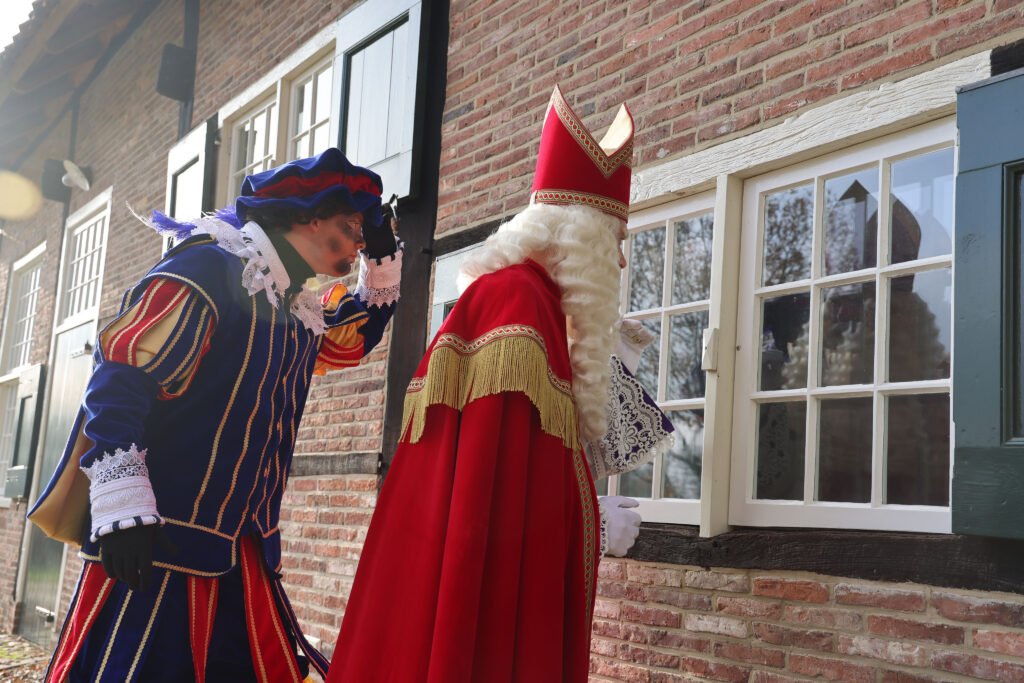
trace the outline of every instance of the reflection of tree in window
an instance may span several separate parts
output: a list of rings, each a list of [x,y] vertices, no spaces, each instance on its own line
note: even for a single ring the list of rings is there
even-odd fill
[[[811,252],[813,205],[813,186],[807,185],[767,195],[764,210],[764,265],[763,284],[767,286],[806,279],[811,276]]]
[[[870,169],[827,181],[825,185],[826,216],[824,261],[826,274],[849,272],[875,266],[877,262],[877,222],[878,216],[877,183],[877,169]]]
[[[676,429],[673,449],[664,457],[664,486],[663,497],[670,498],[696,499],[700,497],[700,484],[704,429],[704,410],[699,410],[673,412],[669,414]]]
[[[713,235],[713,215],[709,213],[676,223],[672,303],[679,304],[702,301],[710,298],[710,281]]]

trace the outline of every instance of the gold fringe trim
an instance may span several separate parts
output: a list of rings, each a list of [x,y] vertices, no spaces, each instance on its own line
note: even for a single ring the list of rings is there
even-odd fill
[[[569,382],[559,378],[551,371],[543,338],[534,328],[523,325],[512,325],[494,329],[481,337],[468,342],[453,333],[439,337],[431,354],[425,376],[412,379],[405,397],[402,432],[412,444],[420,441],[425,427],[427,409],[433,405],[442,404],[461,411],[466,405],[479,398],[505,392],[518,392],[526,395],[538,411],[543,432],[559,437],[567,448],[579,449],[579,442],[576,409]]]

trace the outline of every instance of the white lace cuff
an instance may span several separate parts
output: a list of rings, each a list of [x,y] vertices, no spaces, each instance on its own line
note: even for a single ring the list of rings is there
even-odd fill
[[[395,254],[379,259],[371,259],[362,253],[360,257],[361,262],[357,286],[354,293],[365,306],[375,305],[379,306],[392,304],[400,298],[400,284],[403,252],[401,244]]]
[[[607,554],[609,541],[608,536],[608,522],[607,513],[604,505],[600,499],[598,501],[600,516],[600,548],[599,557],[603,557]]]
[[[156,502],[145,461],[146,450],[137,450],[136,444],[132,444],[128,452],[118,448],[114,454],[107,453],[100,457],[91,466],[81,468],[90,480],[90,498],[92,522],[90,540],[94,542],[102,536],[118,530],[147,525],[165,523],[156,508]]]

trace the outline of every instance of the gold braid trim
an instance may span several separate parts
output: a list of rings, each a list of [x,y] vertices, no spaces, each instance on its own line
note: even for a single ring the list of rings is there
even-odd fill
[[[402,434],[408,434],[409,443],[418,443],[424,431],[427,410],[431,405],[442,404],[460,411],[471,402],[482,397],[508,392],[520,392],[527,396],[538,411],[543,431],[561,439],[566,448],[579,449],[576,409],[570,383],[557,377],[548,366],[548,356],[543,338],[537,330],[525,325],[510,325],[493,329],[479,338],[467,341],[455,334],[447,333],[439,337],[430,356],[426,375],[412,379],[405,397]]]

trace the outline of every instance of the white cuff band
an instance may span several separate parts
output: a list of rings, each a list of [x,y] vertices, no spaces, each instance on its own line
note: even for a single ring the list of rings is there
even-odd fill
[[[361,260],[357,286],[354,293],[365,306],[374,305],[379,306],[392,304],[400,298],[400,286],[403,251],[401,245],[396,253],[380,260],[367,258],[365,254],[361,254]]]
[[[152,524],[164,524],[157,510],[155,497],[145,463],[145,450],[139,451],[133,443],[128,452],[118,448],[114,454],[105,454],[88,467],[81,468],[91,482],[90,489],[90,500],[92,521],[90,540],[95,542],[99,537],[117,530]]]

